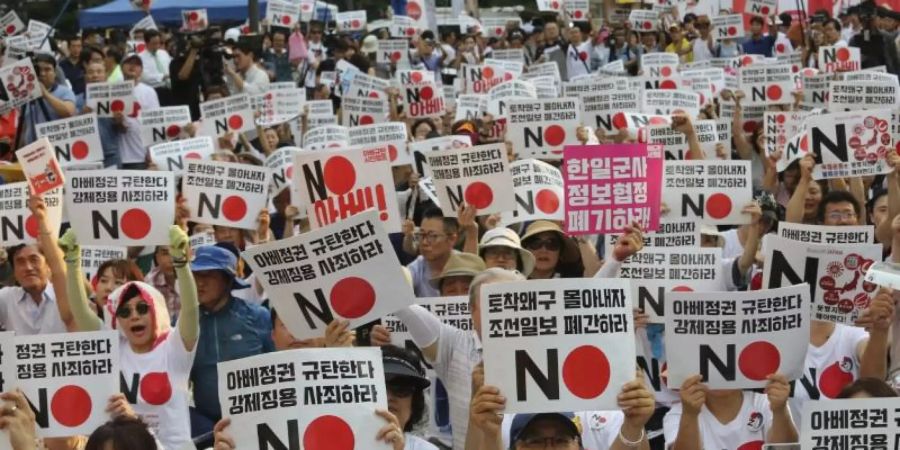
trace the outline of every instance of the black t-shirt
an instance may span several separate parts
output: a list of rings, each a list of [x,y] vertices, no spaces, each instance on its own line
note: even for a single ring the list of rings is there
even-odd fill
[[[202,80],[199,60],[195,60],[192,70],[188,79],[184,80],[179,79],[178,75],[181,69],[187,60],[187,55],[179,55],[173,59],[170,65],[170,72],[171,88],[174,100],[176,99],[177,104],[186,104],[189,106],[192,120],[196,121],[200,119],[200,111],[199,107],[200,99],[200,93]]]

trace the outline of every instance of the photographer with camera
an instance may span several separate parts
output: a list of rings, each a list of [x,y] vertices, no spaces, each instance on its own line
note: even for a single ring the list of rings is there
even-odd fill
[[[226,80],[229,90],[233,94],[237,94],[246,93],[252,95],[264,94],[269,85],[269,78],[265,71],[258,67],[256,63],[256,51],[250,42],[243,42],[239,41],[235,46],[232,52],[233,56],[234,68],[230,65],[225,65],[225,70]]]
[[[862,28],[849,41],[849,46],[860,48],[861,66],[863,69],[885,65],[887,61],[885,49],[886,45],[886,38],[879,29],[875,17],[875,6],[874,2],[866,2],[851,8],[857,17]]]
[[[172,61],[169,67],[172,93],[175,98],[189,106],[192,121],[200,120],[200,108],[199,110],[201,86],[203,82],[201,57],[204,41],[198,36],[176,36],[177,48],[176,56]]]

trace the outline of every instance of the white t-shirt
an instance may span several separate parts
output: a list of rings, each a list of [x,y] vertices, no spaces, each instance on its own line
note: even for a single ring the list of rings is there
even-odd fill
[[[124,120],[126,128],[125,132],[118,134],[121,159],[123,163],[140,163],[145,161],[147,156],[147,150],[144,146],[141,136],[141,126],[138,119],[126,116]],[[154,89],[144,83],[140,82],[135,85],[133,92],[135,99],[140,105],[141,110],[145,110],[156,109],[160,107],[158,97]]]
[[[868,333],[862,328],[836,324],[833,332],[825,344],[820,347],[809,345],[801,378],[793,382],[792,397],[789,402],[798,429],[800,429],[800,423],[803,404],[809,399],[834,399],[845,386],[851,383],[859,377],[859,368],[860,364],[856,350],[861,342],[868,338]]]
[[[581,425],[582,431],[581,437],[584,450],[608,450],[616,440],[624,420],[624,413],[620,411],[583,411],[574,413],[574,420]],[[510,448],[510,435],[511,427],[515,414],[504,414],[504,417],[501,430],[502,432],[504,448]]]
[[[133,409],[158,437],[165,448],[177,450],[184,448],[191,443],[189,404],[190,400],[189,377],[196,350],[188,352],[185,348],[177,325],[169,333],[167,338],[150,352],[142,354],[133,352],[125,336],[120,336],[120,370],[125,381],[126,395],[130,401],[136,399],[136,404],[132,404]]]
[[[714,58],[714,54],[709,47],[709,43],[705,40],[699,37],[694,39],[692,43],[693,61],[697,62],[710,60]]]
[[[419,437],[408,433],[405,433],[405,441],[404,450],[438,450],[438,447]]]
[[[567,75],[569,79],[571,79],[581,75],[586,75],[590,73],[590,61],[592,50],[590,42],[585,42],[578,46],[570,45],[567,50],[567,55],[566,59],[567,65]]]
[[[321,42],[316,43],[308,42],[308,52],[307,57],[308,67],[308,71],[306,75],[305,86],[308,88],[315,88],[316,72],[316,68],[314,68],[314,64],[316,61],[320,62],[326,59],[325,48]]]
[[[759,449],[765,441],[772,422],[772,415],[767,397],[763,394],[751,392],[742,392],[743,400],[740,411],[730,423],[723,424],[703,405],[698,418],[703,450],[742,450]],[[666,447],[671,450],[677,437],[682,411],[682,404],[678,403],[667,413],[664,419],[664,431]]]
[[[725,243],[722,258],[739,258],[743,253],[743,247],[740,241],[737,228],[734,228],[721,233]]]

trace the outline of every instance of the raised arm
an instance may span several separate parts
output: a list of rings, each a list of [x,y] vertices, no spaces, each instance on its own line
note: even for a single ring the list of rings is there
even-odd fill
[[[193,351],[199,336],[199,305],[196,284],[188,263],[189,241],[187,234],[178,225],[171,225],[169,230],[170,252],[175,270],[180,294],[181,308],[177,322],[184,347],[188,352]]]
[[[866,328],[869,332],[869,338],[859,343],[857,350],[857,356],[860,362],[860,377],[871,377],[885,380],[887,373],[887,363],[889,331],[893,321],[894,311],[894,302],[892,294],[886,289],[881,289],[872,301],[870,305],[856,321],[855,325]]]
[[[778,374],[772,374],[768,376],[768,380],[765,391],[768,398],[773,418],[772,425],[767,434],[766,442],[774,444],[798,442],[799,438],[798,433],[788,407],[787,402],[791,389],[788,380],[784,375]]]
[[[800,179],[787,205],[785,216],[786,222],[793,223],[803,223],[805,207],[804,205],[806,196],[811,183],[815,182],[812,178],[812,172],[815,165],[815,160],[811,154],[808,154],[799,161],[800,173]]]
[[[102,321],[89,307],[89,300],[83,286],[84,275],[81,269],[81,250],[73,229],[68,229],[59,241],[59,246],[65,254],[65,260],[67,267],[67,276],[66,289],[67,295],[65,299],[57,299],[57,304],[64,322],[71,331],[68,320],[73,322],[75,331],[96,331],[101,329]]]
[[[68,308],[68,295],[65,288],[67,282],[66,277],[67,272],[63,259],[63,255],[57,244],[56,234],[49,227],[46,215],[46,205],[41,197],[33,196],[29,200],[29,207],[38,224],[38,242],[40,249],[46,260],[51,272],[51,285],[54,290],[60,315],[68,331],[77,331],[72,315]]]
[[[698,137],[694,128],[690,117],[685,114],[674,114],[672,117],[672,128],[686,135],[689,147],[689,149],[685,159],[694,160],[705,160],[705,154],[701,147]]]

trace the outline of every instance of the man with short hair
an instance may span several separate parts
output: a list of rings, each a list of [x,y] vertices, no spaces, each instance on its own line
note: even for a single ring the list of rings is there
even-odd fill
[[[17,285],[0,289],[0,324],[6,331],[13,331],[18,335],[28,335],[58,333],[63,333],[67,330],[60,317],[56,303],[55,289],[50,281],[51,271],[46,259],[35,244],[15,246],[7,251]]]
[[[83,94],[85,90],[85,75],[84,70],[80,62],[81,53],[83,48],[81,37],[77,36],[71,36],[66,40],[67,44],[67,57],[59,60],[59,66],[71,85],[73,92],[77,95]]]
[[[438,290],[428,282],[436,274],[440,274],[452,254],[457,253],[453,248],[457,240],[459,231],[456,219],[444,217],[440,209],[435,207],[425,211],[418,232],[415,236],[418,242],[420,256],[407,266],[412,276],[414,293],[418,297],[435,297],[440,295]]]
[[[165,49],[161,48],[162,44],[162,39],[160,33],[156,30],[149,29],[144,31],[145,50],[139,54],[141,60],[144,68],[143,72],[140,80],[154,89],[159,88],[167,87],[169,82],[169,67],[172,58]]]
[[[76,98],[74,92],[66,86],[57,82],[56,61],[51,55],[39,54],[34,56],[32,60],[37,76],[41,93],[41,97],[29,103],[24,107],[25,123],[24,133],[20,134],[25,138],[19,147],[32,143],[37,139],[35,126],[39,124],[73,116],[76,114]]]
[[[137,111],[126,111],[124,122],[125,130],[119,136],[119,144],[121,152],[122,169],[142,170],[147,168],[149,156],[141,138],[140,127]],[[132,53],[125,57],[122,62],[122,69],[125,80],[134,82],[133,95],[140,108],[146,110],[159,108],[160,105],[156,91],[148,85],[141,82],[143,71],[143,59],[136,54]]]
[[[773,57],[773,49],[777,36],[778,30],[774,23],[769,26],[769,35],[763,35],[763,28],[765,24],[765,19],[760,16],[753,16],[750,20],[750,36],[746,38],[742,44],[742,47],[745,54],[751,54],[762,55],[766,57]]]
[[[225,66],[226,79],[228,83],[229,91],[233,94],[238,94],[245,93],[251,95],[257,95],[265,93],[269,85],[269,78],[265,71],[259,68],[256,63],[256,55],[252,45],[246,42],[238,42],[233,49],[233,53],[234,68],[227,64]]]
[[[121,157],[119,149],[119,135],[125,131],[124,116],[120,111],[113,112],[113,117],[99,117],[97,121],[104,157],[103,163],[106,168],[112,167],[119,168],[121,161]],[[107,77],[106,66],[102,63],[94,62],[87,65],[85,72],[85,79],[86,83],[99,83],[106,82]],[[85,101],[85,94],[83,93],[78,98],[80,106],[80,110],[84,113],[91,113],[90,109],[84,105]]]

